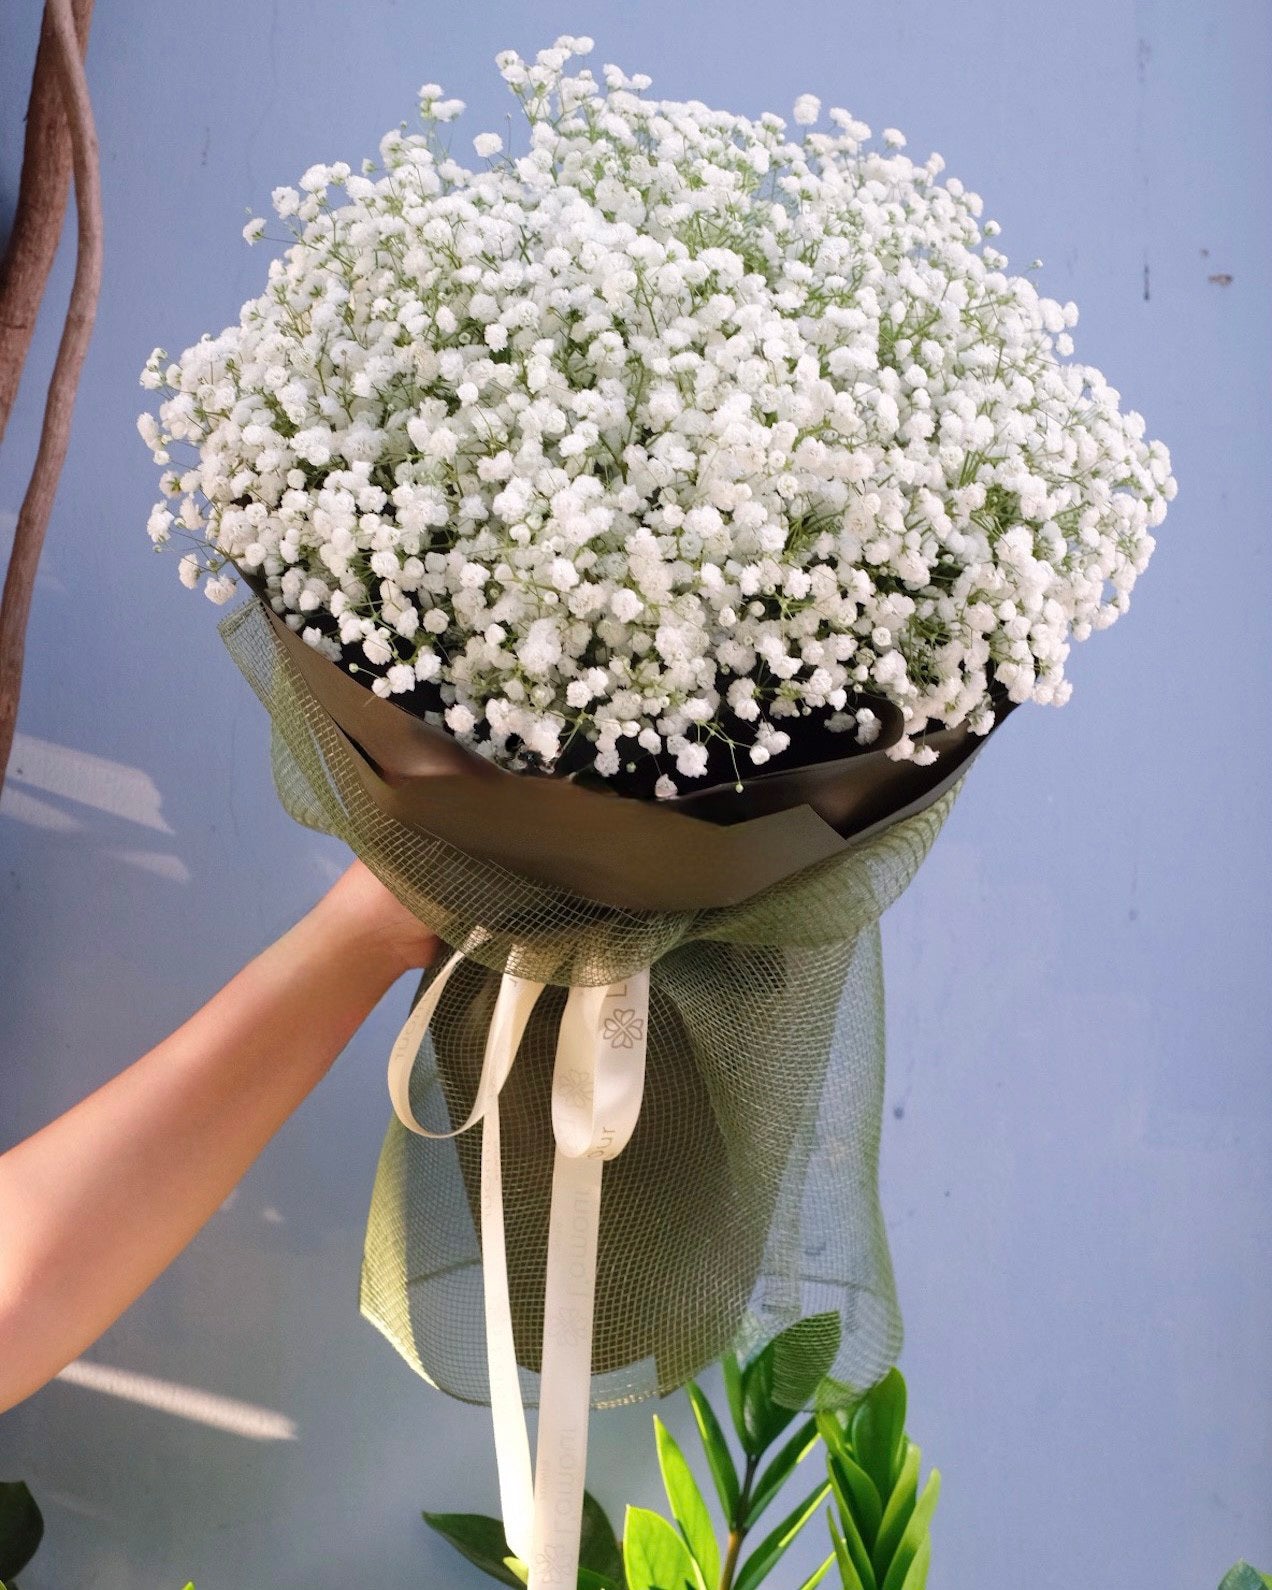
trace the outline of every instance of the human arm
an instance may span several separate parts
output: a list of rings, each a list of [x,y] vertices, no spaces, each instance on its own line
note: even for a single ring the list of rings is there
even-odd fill
[[[96,1339],[172,1261],[223,1202],[276,1131],[316,1085],[377,1002],[405,971],[429,964],[438,942],[356,861],[315,907],[251,962],[182,1026],[94,1093],[0,1157],[0,1411],[35,1391]]]

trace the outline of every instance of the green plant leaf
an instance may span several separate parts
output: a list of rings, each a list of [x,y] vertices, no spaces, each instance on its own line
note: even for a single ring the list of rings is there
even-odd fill
[[[883,1583],[882,1590],[902,1590],[908,1579],[909,1570],[926,1543],[930,1557],[930,1522],[940,1494],[940,1473],[934,1469],[929,1475],[926,1483],[914,1506]],[[925,1562],[920,1583],[926,1578],[926,1566]]]
[[[881,1497],[888,1497],[896,1483],[905,1454],[906,1387],[902,1375],[894,1368],[862,1398],[853,1411],[849,1427],[850,1440],[856,1460],[872,1479]]]
[[[796,1411],[809,1403],[828,1374],[838,1354],[841,1340],[841,1322],[838,1312],[828,1312],[804,1318],[780,1334],[773,1342],[773,1377],[772,1394],[776,1404]]]
[[[745,1434],[744,1444],[749,1455],[757,1458],[777,1439],[796,1417],[798,1409],[782,1406],[775,1402],[773,1394],[775,1370],[776,1338],[744,1369],[742,1387],[742,1415]]]
[[[873,1547],[883,1517],[883,1503],[873,1482],[867,1474],[844,1448],[828,1452],[828,1467],[834,1491],[842,1511],[849,1511],[867,1547]]]
[[[859,1557],[855,1554],[849,1541],[836,1519],[833,1510],[828,1510],[828,1521],[835,1557],[840,1571],[843,1590],[876,1590],[875,1581],[868,1557],[864,1553]],[[848,1519],[849,1527],[853,1527]]]
[[[741,1439],[749,1456],[758,1457],[783,1433],[818,1390],[837,1354],[841,1335],[838,1314],[822,1314],[803,1319],[776,1336],[741,1373]]]
[[[651,1511],[629,1506],[626,1512],[623,1542],[624,1561],[628,1590],[706,1590],[699,1571],[682,1538],[668,1521]]]
[[[901,1590],[925,1590],[930,1563],[932,1547],[930,1534],[925,1534],[919,1546],[902,1583]]]
[[[577,1590],[624,1590],[625,1579],[615,1580],[607,1576],[596,1573],[580,1566],[578,1573]]]
[[[743,1369],[741,1385],[741,1440],[749,1457],[757,1457],[766,1445],[764,1434],[771,1405],[769,1394],[772,1371],[771,1352],[766,1348],[757,1358]]]
[[[736,1468],[719,1423],[705,1395],[696,1384],[691,1382],[687,1389],[702,1443],[726,1520],[731,1527],[735,1524],[740,1492],[739,1481]]]
[[[0,1483],[0,1578],[7,1580],[15,1577],[32,1559],[43,1537],[44,1523],[40,1509],[26,1484],[20,1481]]]
[[[525,1584],[526,1576],[524,1568],[520,1574],[513,1565],[519,1563],[507,1545],[502,1523],[496,1519],[476,1514],[448,1514],[423,1512],[423,1520],[472,1563],[491,1577],[504,1584],[518,1586]]]
[[[840,1411],[832,1409],[818,1409],[814,1415],[820,1435],[829,1450],[838,1450],[844,1447],[846,1442],[846,1422]]]
[[[877,1590],[877,1579],[871,1559],[870,1551],[852,1513],[841,1504],[838,1509],[838,1526],[857,1577],[866,1590]]]
[[[664,1486],[673,1515],[707,1586],[714,1590],[720,1576],[720,1557],[710,1516],[699,1486],[674,1438],[656,1415],[654,1421],[658,1458]]]
[[[920,1455],[919,1447],[907,1442],[907,1449],[898,1478],[886,1502],[883,1515],[872,1553],[872,1559],[877,1578],[884,1579],[914,1509],[918,1482]]]
[[[824,1580],[831,1568],[835,1565],[836,1559],[833,1551],[815,1572],[800,1585],[799,1590],[814,1590]]]
[[[798,1535],[829,1493],[829,1482],[824,1482],[765,1538],[744,1563],[735,1581],[734,1590],[750,1590],[762,1581]]]
[[[580,1568],[603,1580],[608,1580],[622,1586],[624,1574],[621,1548],[612,1525],[604,1509],[592,1494],[585,1491],[580,1552]]]
[[[722,1360],[723,1377],[729,1409],[736,1433],[745,1448],[746,1436],[743,1412],[743,1370],[735,1354],[727,1353]]]
[[[752,1528],[764,1510],[793,1471],[815,1447],[820,1439],[817,1421],[811,1418],[791,1437],[765,1469],[754,1487],[745,1523],[747,1528]]]
[[[1268,1586],[1272,1586],[1272,1576],[1264,1574],[1252,1567],[1249,1563],[1242,1560],[1235,1564],[1227,1573],[1219,1586],[1219,1590],[1264,1590]]]

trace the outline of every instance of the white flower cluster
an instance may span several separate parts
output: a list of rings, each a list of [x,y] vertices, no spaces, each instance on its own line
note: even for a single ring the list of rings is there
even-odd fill
[[[993,697],[1063,703],[1068,646],[1122,613],[1174,490],[1167,453],[1094,369],[1068,361],[1075,314],[1007,271],[978,197],[942,175],[941,157],[913,164],[893,128],[871,149],[869,129],[846,112],[800,96],[793,142],[784,121],[647,98],[648,78],[567,67],[592,41],[565,37],[530,63],[507,51],[497,65],[529,121],[529,151],[513,157],[493,132],[472,140],[484,168],[471,171],[445,151],[436,131],[464,108],[431,83],[421,91],[422,135],[386,134],[379,163],[318,165],[272,196],[294,239],[236,325],[169,360],[156,349],[141,382],[167,396],[139,427],[166,476],[148,528],[156,543],[187,531],[181,578],[221,602],[233,591],[232,564],[264,584],[275,609],[314,646],[502,763],[559,767],[568,746],[607,776],[652,757],[662,796],[715,768],[722,747],[741,773],[779,756],[810,712],[870,741],[879,697],[900,706],[907,731],[892,755],[931,760],[923,734],[936,725],[990,728]],[[191,462],[170,464],[177,444],[194,448]]]

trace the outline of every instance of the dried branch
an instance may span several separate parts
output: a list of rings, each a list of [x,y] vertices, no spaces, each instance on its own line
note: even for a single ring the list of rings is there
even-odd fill
[[[41,302],[62,232],[72,168],[71,144],[64,109],[52,21],[44,15],[27,113],[23,159],[16,211],[0,269],[0,442],[4,436],[34,332]],[[72,0],[80,57],[85,53],[94,0]]]
[[[72,154],[78,227],[76,269],[64,327],[48,391],[42,431],[34,469],[19,513],[0,609],[0,790],[10,755],[19,704],[27,623],[35,577],[60,475],[68,449],[74,400],[96,313],[102,270],[102,215],[99,148],[71,0],[46,0],[45,16],[50,28]]]

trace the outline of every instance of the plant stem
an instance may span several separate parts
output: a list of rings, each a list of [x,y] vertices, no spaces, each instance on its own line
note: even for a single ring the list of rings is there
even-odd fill
[[[722,1569],[719,1590],[731,1590],[734,1580],[741,1548],[747,1532],[746,1519],[751,1498],[751,1489],[754,1482],[759,1461],[758,1454],[747,1457],[743,1481],[735,1514],[730,1526],[726,1554]]]

